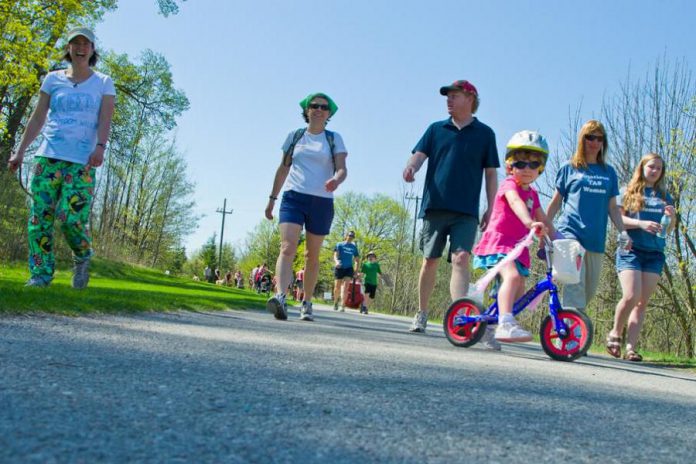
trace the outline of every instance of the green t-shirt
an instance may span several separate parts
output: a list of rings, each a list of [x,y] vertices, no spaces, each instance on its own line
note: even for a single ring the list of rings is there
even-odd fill
[[[361,272],[366,275],[364,280],[366,284],[377,285],[378,281],[377,275],[381,273],[381,269],[379,264],[377,261],[373,262],[367,262],[363,263],[361,267]]]

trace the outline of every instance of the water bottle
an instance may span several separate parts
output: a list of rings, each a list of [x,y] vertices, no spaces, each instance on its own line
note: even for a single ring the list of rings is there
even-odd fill
[[[627,231],[622,231],[618,236],[617,243],[617,247],[619,255],[624,256],[631,252],[626,248],[629,241],[629,237]]]
[[[660,230],[656,235],[662,239],[666,239],[667,235],[667,229],[669,228],[671,221],[671,217],[665,214],[663,214],[663,215],[660,222],[661,229]]]

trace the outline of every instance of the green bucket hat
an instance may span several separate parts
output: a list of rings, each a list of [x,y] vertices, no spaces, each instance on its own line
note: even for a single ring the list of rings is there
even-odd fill
[[[338,111],[338,107],[334,101],[328,95],[324,93],[319,92],[317,93],[311,93],[304,99],[299,103],[303,110],[307,110],[308,106],[312,100],[316,97],[320,97],[326,99],[328,103],[329,107],[330,116],[332,116]]]

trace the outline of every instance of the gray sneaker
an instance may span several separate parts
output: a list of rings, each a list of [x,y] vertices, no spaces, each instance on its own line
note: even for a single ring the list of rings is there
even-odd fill
[[[277,294],[267,300],[266,307],[269,312],[273,313],[275,318],[279,320],[287,320],[287,306],[284,294]]]
[[[312,304],[311,302],[303,301],[300,313],[300,320],[307,321],[314,321],[313,315]]]
[[[418,311],[414,318],[413,322],[410,328],[409,327],[409,332],[416,333],[425,333],[427,325],[428,320],[427,319],[427,313],[422,311]]]
[[[72,282],[72,287],[76,289],[83,289],[87,287],[90,278],[89,271],[90,257],[82,259],[74,258],[74,262]]]
[[[484,334],[480,341],[480,342],[487,350],[496,351],[501,351],[501,345],[495,338],[495,334],[496,328],[493,326],[487,326]]]
[[[47,287],[51,284],[51,280],[50,278],[46,278],[39,276],[33,276],[26,282],[25,287],[33,287],[42,288]]]

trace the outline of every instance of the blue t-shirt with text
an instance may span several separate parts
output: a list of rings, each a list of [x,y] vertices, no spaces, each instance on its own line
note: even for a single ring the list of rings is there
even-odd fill
[[[338,267],[342,269],[353,268],[353,259],[358,257],[359,253],[357,245],[353,242],[344,241],[339,243],[335,246],[334,251],[337,252],[339,263],[340,263]]]
[[[472,122],[460,130],[449,119],[431,124],[411,153],[421,152],[428,156],[428,163],[424,185],[422,205],[418,216],[422,218],[428,210],[442,210],[461,213],[479,218],[479,204],[484,168],[496,168],[500,167],[494,131],[474,117]]]
[[[645,187],[643,196],[644,202],[644,206],[642,210],[637,212],[629,212],[624,209],[623,215],[639,220],[660,223],[666,205],[673,205],[673,198],[666,192],[665,197],[653,188],[649,187]],[[632,228],[627,231],[632,240],[632,247],[636,249],[647,251],[664,251],[665,243],[665,239],[639,228]],[[621,189],[620,195],[617,200],[618,206],[623,206],[623,199],[626,188]]]
[[[611,199],[619,194],[618,179],[615,170],[609,165],[589,164],[587,168],[576,169],[571,164],[566,164],[558,171],[556,179],[556,188],[563,199],[563,208],[556,225],[557,230],[568,238],[576,238],[586,250],[597,253],[603,253],[605,249],[606,232],[608,221],[609,203]]]

